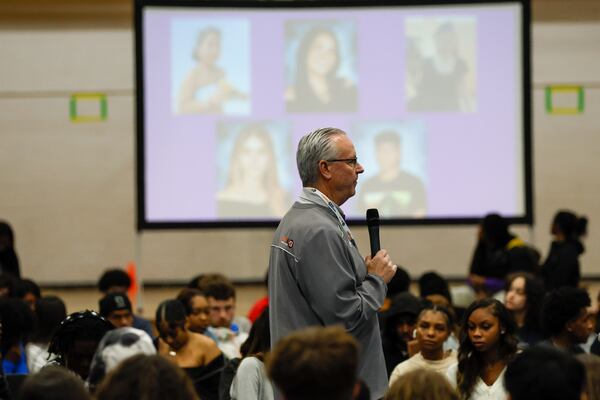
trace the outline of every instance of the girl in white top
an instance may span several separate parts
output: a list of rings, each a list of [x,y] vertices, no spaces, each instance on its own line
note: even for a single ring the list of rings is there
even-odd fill
[[[517,351],[516,324],[511,314],[497,299],[484,299],[471,304],[466,311],[460,334],[460,346],[458,356],[458,362],[448,369],[447,375],[453,385],[457,388],[463,399],[468,400],[506,400],[508,396],[503,383],[503,379],[507,364],[513,359]]]
[[[390,377],[390,387],[400,377],[414,370],[421,369],[428,369],[445,375],[449,366],[457,362],[456,352],[453,350],[444,351],[444,343],[448,338],[451,333],[451,329],[453,325],[451,314],[445,307],[432,304],[428,304],[420,313],[418,317],[415,332],[420,351],[395,367]]]

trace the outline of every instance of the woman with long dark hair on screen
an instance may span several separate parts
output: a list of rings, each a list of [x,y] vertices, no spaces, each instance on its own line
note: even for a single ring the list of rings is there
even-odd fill
[[[279,182],[277,161],[271,136],[263,125],[249,125],[242,129],[235,141],[231,155],[227,180],[224,188],[217,195],[218,215],[223,217],[260,218],[279,217],[283,216],[287,209],[287,194]]]
[[[571,211],[561,210],[555,214],[551,227],[551,233],[553,237],[549,253],[542,267],[542,275],[544,279],[547,290],[553,290],[563,286],[578,287],[580,279],[580,269],[579,256],[584,253],[585,249],[580,239],[587,234],[587,217],[579,217]]]
[[[222,113],[224,102],[235,99],[244,99],[248,96],[235,88],[227,80],[225,71],[217,64],[221,51],[221,31],[215,28],[210,27],[200,31],[192,56],[197,63],[195,67],[188,73],[181,87],[178,98],[178,112],[183,114],[190,113]]]
[[[460,346],[458,354],[458,362],[448,369],[447,375],[452,384],[456,387],[464,400],[506,400],[507,394],[502,381],[508,364],[516,356],[518,340],[515,335],[516,325],[512,316],[502,303],[494,299],[484,299],[471,304],[465,312],[460,334]]]
[[[333,30],[323,27],[315,27],[305,34],[299,45],[296,58],[296,68],[294,85],[286,91],[287,111],[296,112],[330,112],[343,111],[348,112],[356,110],[356,87],[350,80],[338,77],[338,72],[341,61],[340,46],[337,36]]]
[[[517,336],[520,342],[520,347],[525,347],[534,345],[545,338],[541,324],[540,318],[542,302],[545,294],[543,282],[532,274],[524,272],[518,272],[508,276],[507,281],[505,299],[505,305],[508,310],[513,316],[517,325]]]

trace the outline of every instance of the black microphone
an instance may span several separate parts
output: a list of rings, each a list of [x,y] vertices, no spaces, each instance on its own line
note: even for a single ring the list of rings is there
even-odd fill
[[[367,222],[370,242],[371,256],[374,257],[376,253],[380,250],[379,225],[379,214],[377,209],[372,208],[367,210],[366,215]]]

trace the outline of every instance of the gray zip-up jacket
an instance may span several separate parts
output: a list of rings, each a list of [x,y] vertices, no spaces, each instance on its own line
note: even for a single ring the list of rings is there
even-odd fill
[[[359,377],[365,381],[374,399],[382,398],[387,388],[387,373],[384,359],[377,313],[384,301],[387,284],[379,277],[367,273],[366,265],[353,240],[345,233],[332,210],[323,205],[296,202],[284,217],[277,228],[271,247],[269,266],[269,285],[271,341],[273,346],[282,338],[294,331],[311,326],[340,324],[359,341],[361,348],[361,358],[359,364]]]

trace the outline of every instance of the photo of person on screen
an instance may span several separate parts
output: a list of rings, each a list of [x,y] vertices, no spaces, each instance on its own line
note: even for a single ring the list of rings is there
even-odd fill
[[[474,89],[472,89],[472,70],[474,66],[470,65],[461,53],[460,44],[467,41],[474,41],[474,37],[460,36],[455,23],[448,21],[439,24],[432,35],[427,37],[409,37],[407,45],[407,63],[408,111],[450,112],[469,112],[474,111]],[[423,54],[424,47],[432,49],[427,56]],[[429,42],[429,47],[423,44]]]
[[[398,133],[390,130],[380,132],[374,139],[375,155],[378,166],[378,173],[364,182],[361,187],[357,205],[357,213],[364,214],[365,210],[371,208],[377,208],[382,217],[391,218],[403,218],[407,217],[418,218],[425,217],[427,210],[427,199],[425,185],[419,177],[403,170],[401,166],[402,150],[402,142]]]
[[[226,103],[235,100],[248,100],[248,95],[237,89],[233,85],[227,78],[227,73],[218,63],[221,53],[222,31],[214,27],[206,27],[199,32],[192,54],[196,64],[189,72],[181,85],[178,97],[178,113],[183,114],[207,113],[212,114],[226,113],[224,109]]]
[[[294,59],[293,66],[287,65],[295,70],[293,82],[287,89],[285,95],[287,112],[349,112],[356,111],[357,105],[357,96],[356,85],[351,79],[340,74],[341,64],[345,62],[353,64],[352,60],[342,60],[341,40],[351,41],[344,44],[352,49],[354,39],[353,35],[340,35],[332,28],[318,25],[311,28],[300,37]],[[296,23],[291,23],[288,27],[288,34],[291,30],[292,39],[288,41],[288,46],[296,40],[297,32],[301,29],[293,29],[303,25]]]
[[[223,217],[246,219],[282,217],[289,206],[289,195],[280,182],[278,176],[278,163],[272,138],[266,127],[261,124],[253,124],[243,127],[234,142],[229,160],[226,181],[222,190],[217,193],[217,202],[218,216]]]

